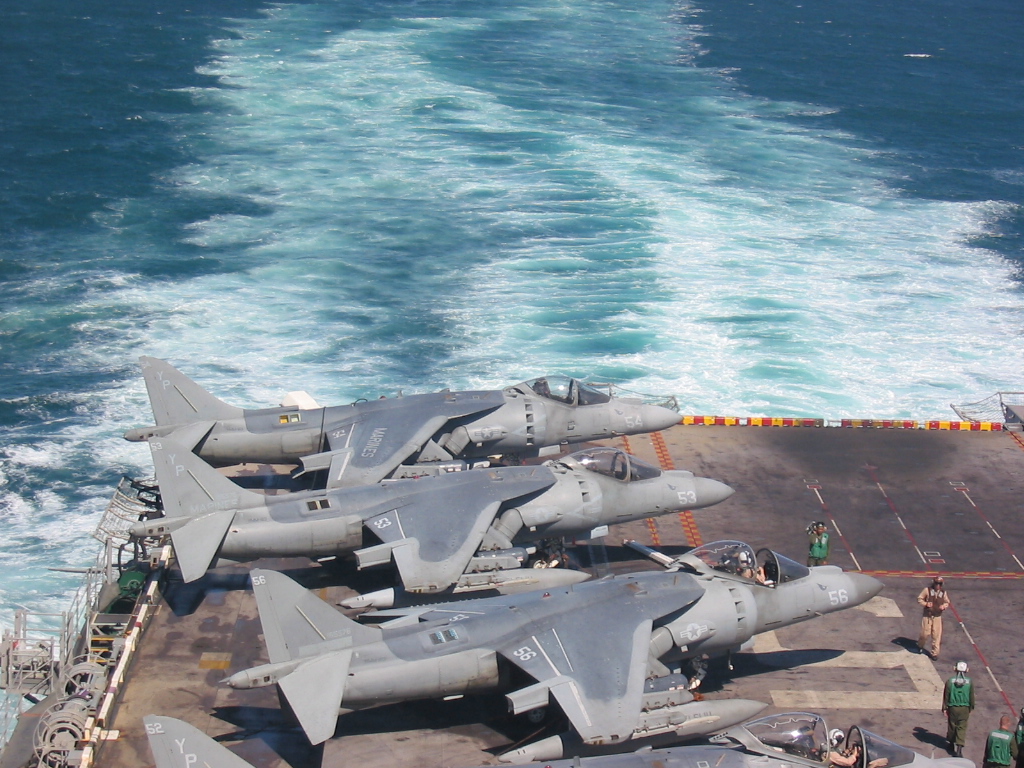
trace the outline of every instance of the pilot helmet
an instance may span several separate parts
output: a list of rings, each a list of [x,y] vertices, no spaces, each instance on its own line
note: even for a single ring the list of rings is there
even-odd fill
[[[959,673],[966,673],[969,669],[967,662],[963,661],[958,661],[955,665],[954,670]]]
[[[751,566],[751,558],[749,553],[745,551],[740,551],[738,555],[738,561],[741,566],[746,567]]]
[[[844,741],[844,732],[840,729],[833,729],[829,731],[829,742],[832,747],[836,747]]]

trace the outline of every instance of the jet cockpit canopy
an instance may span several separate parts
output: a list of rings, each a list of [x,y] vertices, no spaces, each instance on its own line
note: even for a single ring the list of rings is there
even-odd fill
[[[602,404],[610,402],[611,396],[576,379],[561,375],[552,375],[529,380],[514,388],[518,389],[527,388],[539,396],[565,404],[582,406]]]
[[[763,548],[757,551],[756,556],[751,546],[743,542],[731,540],[722,540],[703,545],[688,552],[681,559],[695,558],[708,568],[738,576],[768,586],[773,586],[802,578],[811,573],[807,567],[769,549]]]
[[[774,757],[781,753],[810,763],[828,765],[830,752],[835,751],[847,756],[854,755],[853,768],[897,768],[914,762],[916,753],[857,726],[851,726],[844,738],[835,744],[830,743],[828,726],[821,715],[802,712],[789,712],[771,715],[736,726],[713,738],[712,742],[721,743],[730,740],[738,742],[751,751]]]
[[[550,463],[560,463],[571,469],[582,468],[624,482],[632,482],[657,477],[662,474],[660,469],[614,447],[596,447],[575,452]]]
[[[827,764],[830,748],[826,723],[820,715],[798,712],[790,712],[772,715],[749,722],[735,728],[739,736],[745,731],[752,735],[757,742],[768,749],[762,752],[770,755],[778,751],[802,759]],[[753,746],[745,737],[738,740],[749,746]]]
[[[847,752],[859,749],[858,761],[853,768],[894,768],[912,763],[917,755],[913,751],[857,726],[851,726],[843,743],[843,751]]]

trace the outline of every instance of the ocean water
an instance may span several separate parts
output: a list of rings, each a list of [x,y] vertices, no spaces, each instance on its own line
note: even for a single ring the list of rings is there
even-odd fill
[[[551,371],[677,396],[686,414],[952,419],[948,405],[1022,387],[1024,140],[1024,63],[1019,5],[1008,0],[847,1],[623,0],[333,0],[329,2],[30,0],[0,8],[0,371],[0,623],[7,625],[16,605],[60,611],[78,579],[45,568],[90,563],[96,546],[88,536],[120,475],[149,473],[148,449],[119,439],[125,429],[152,422],[136,359],[143,354],[168,358],[223,399],[246,407],[268,406],[298,388],[331,405],[389,392],[500,386]]]

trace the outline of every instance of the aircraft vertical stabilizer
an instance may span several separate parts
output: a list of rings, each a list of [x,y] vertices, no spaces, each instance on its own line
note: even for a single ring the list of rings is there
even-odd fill
[[[240,418],[244,415],[243,409],[224,403],[165,361],[155,358],[142,356],[140,363],[157,426],[185,425],[198,421],[212,421]]]
[[[156,768],[194,768],[198,766],[214,766],[218,768],[252,768],[251,764],[236,755],[193,726],[175,718],[152,715],[147,715],[143,720],[155,762]]]
[[[379,628],[361,625],[347,617],[286,576],[275,571],[257,569],[250,572],[268,653],[271,663],[289,661],[300,656],[304,648],[328,641],[340,648],[371,643],[381,639],[382,634]]]
[[[259,505],[264,502],[259,495],[241,488],[215,470],[174,440],[152,438],[149,442],[165,516],[170,521],[188,518],[188,522],[183,525],[171,525],[171,537],[184,581],[190,582],[202,577],[213,561],[239,508]]]

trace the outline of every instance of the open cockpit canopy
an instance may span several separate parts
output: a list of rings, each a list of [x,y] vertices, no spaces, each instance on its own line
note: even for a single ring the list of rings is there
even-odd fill
[[[610,395],[600,391],[578,380],[567,376],[553,375],[528,380],[515,388],[520,389],[527,388],[535,394],[564,404],[584,406],[608,403],[611,399]]]
[[[829,765],[831,751],[856,758],[852,768],[895,768],[913,763],[917,753],[857,726],[850,727],[845,736],[834,743],[829,740],[830,732],[823,717],[816,714],[801,712],[788,712],[770,715],[732,728],[712,741],[735,740],[751,751],[774,757],[781,753],[797,759],[815,764]]]
[[[765,547],[755,553],[751,546],[743,542],[731,540],[722,540],[700,546],[687,553],[683,558],[695,558],[710,569],[738,576],[768,586],[773,586],[802,578],[809,575],[810,570],[806,567]]]
[[[768,748],[764,753],[780,752],[799,758],[827,764],[829,751],[828,732],[825,720],[821,716],[809,713],[791,712],[772,715],[749,722],[739,727],[747,731],[762,745]]]
[[[553,461],[553,463],[560,463],[572,469],[582,468],[623,482],[632,482],[657,477],[662,474],[660,469],[614,447],[596,447],[589,449],[578,451]]]

